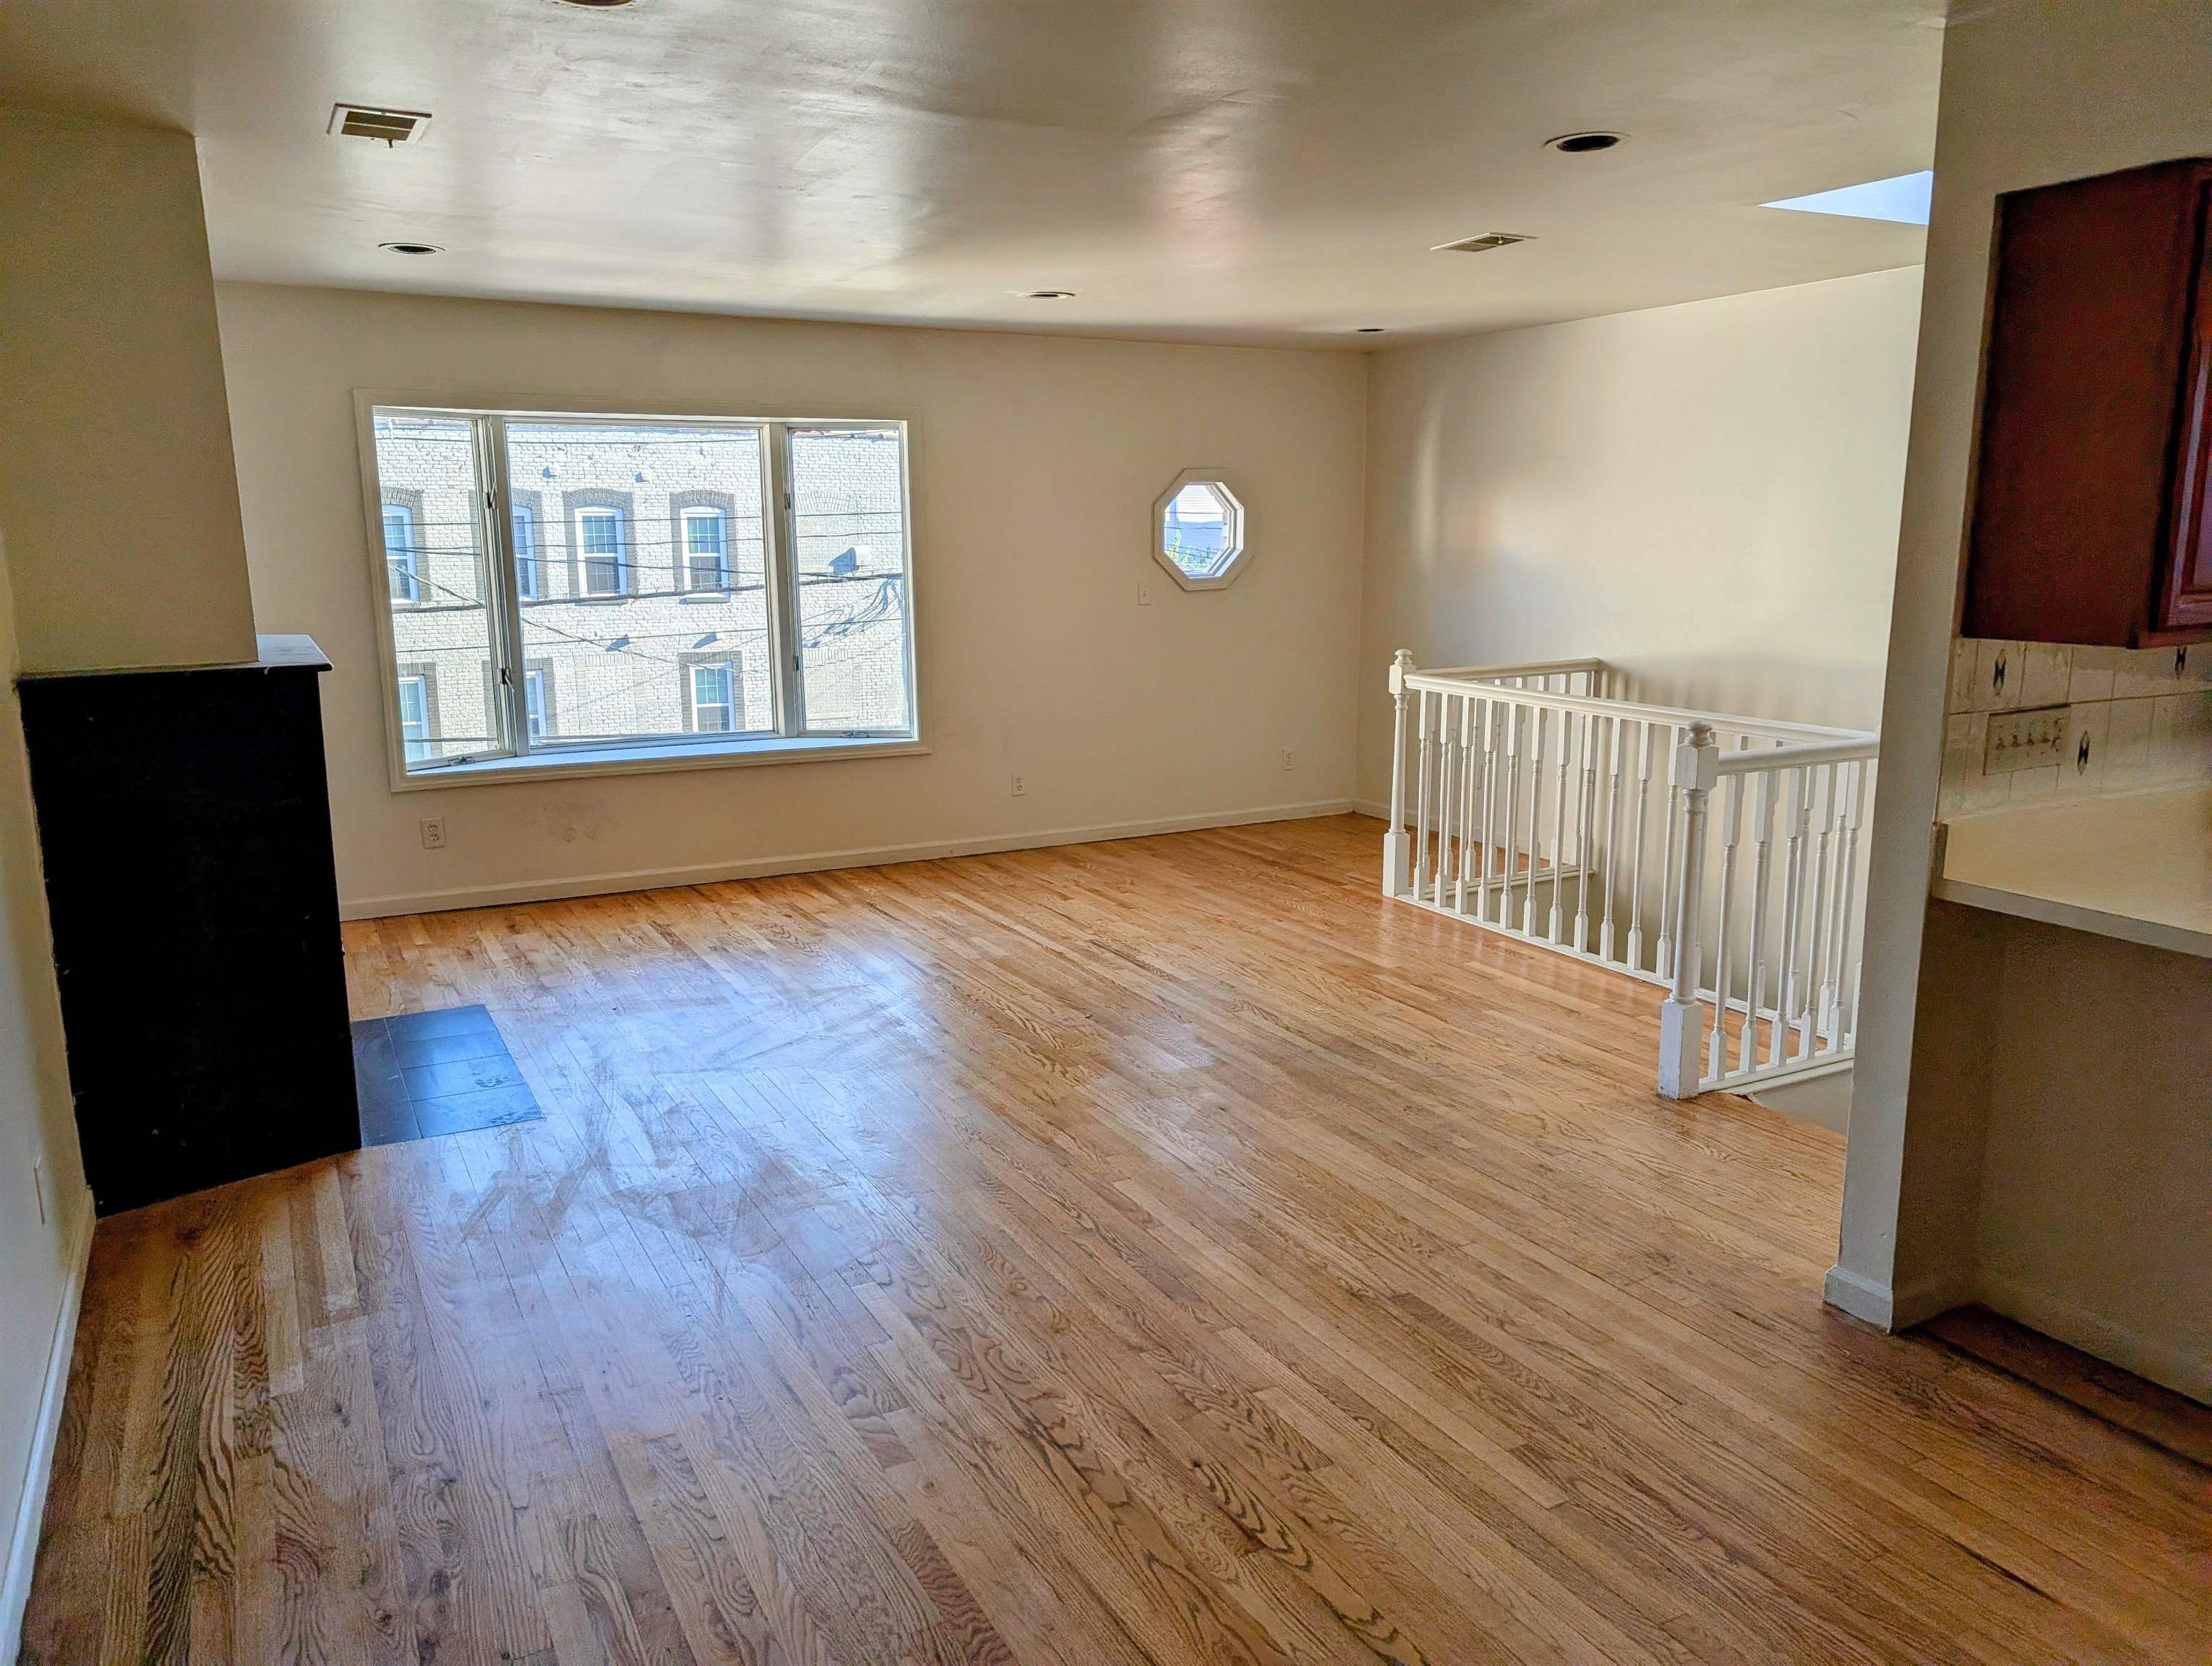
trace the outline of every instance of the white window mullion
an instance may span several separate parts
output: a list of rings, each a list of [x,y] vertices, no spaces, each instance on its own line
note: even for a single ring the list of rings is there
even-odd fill
[[[789,423],[777,423],[768,425],[769,471],[768,523],[774,528],[769,550],[771,579],[770,641],[777,695],[777,733],[786,737],[799,737],[805,733],[802,680],[799,674],[799,599],[795,568],[797,543],[790,465]]]
[[[523,680],[513,496],[508,476],[504,418],[494,414],[477,417],[479,451],[483,459],[484,544],[489,569],[485,586],[496,670],[493,714],[502,753],[520,757],[530,751],[530,737]]]

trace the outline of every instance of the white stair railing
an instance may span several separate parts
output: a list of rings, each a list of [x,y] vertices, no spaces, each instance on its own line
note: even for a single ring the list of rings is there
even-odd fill
[[[1672,1097],[1824,1073],[1849,1064],[1854,1040],[1862,827],[1870,799],[1878,748],[1872,734],[1632,702],[1616,670],[1595,659],[1421,672],[1402,649],[1391,666],[1395,740],[1384,893],[1585,962],[1665,986],[1660,1091]],[[1723,798],[1717,827],[1710,800]]]

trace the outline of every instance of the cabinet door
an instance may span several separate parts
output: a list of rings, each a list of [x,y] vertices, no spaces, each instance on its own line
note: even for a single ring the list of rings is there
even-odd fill
[[[2159,634],[2201,633],[2212,624],[2212,186],[2206,186],[2199,204],[2197,256],[2192,286],[2190,358],[2180,404],[2173,511],[2158,595],[2154,599],[2154,629]]]

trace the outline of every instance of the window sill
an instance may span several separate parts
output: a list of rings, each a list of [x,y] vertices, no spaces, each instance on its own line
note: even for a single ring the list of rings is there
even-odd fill
[[[827,736],[799,739],[781,737],[742,740],[722,745],[690,745],[579,750],[485,760],[396,775],[392,783],[394,791],[405,792],[558,778],[638,774],[928,754],[931,749],[917,738],[861,739]]]

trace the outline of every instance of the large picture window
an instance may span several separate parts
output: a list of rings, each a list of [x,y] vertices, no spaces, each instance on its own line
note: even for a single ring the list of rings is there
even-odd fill
[[[410,779],[476,767],[659,767],[717,754],[804,754],[914,739],[914,667],[904,425],[897,423],[801,423],[772,419],[626,418],[365,404],[365,459],[375,529],[396,772]]]

